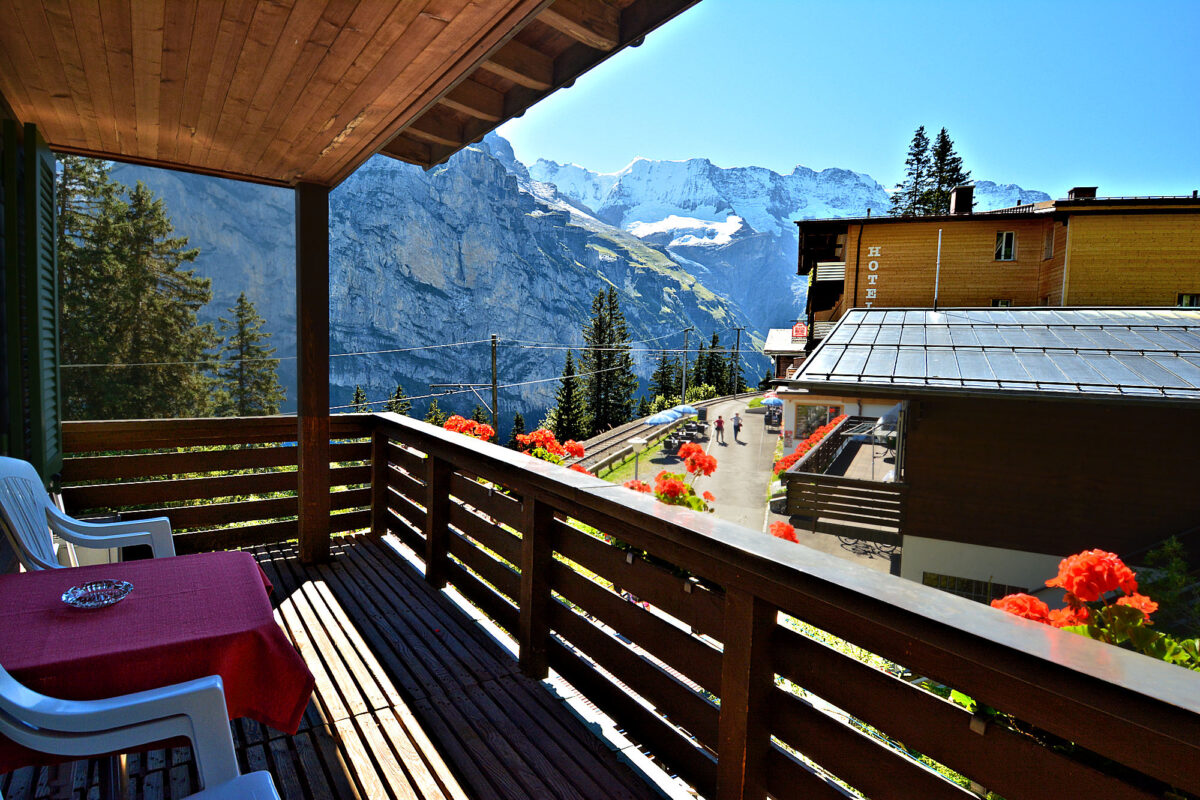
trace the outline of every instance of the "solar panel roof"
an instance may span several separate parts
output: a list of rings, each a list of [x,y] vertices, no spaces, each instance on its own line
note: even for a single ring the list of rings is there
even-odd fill
[[[865,388],[890,394],[1011,394],[1200,402],[1200,308],[950,308],[946,309],[858,309],[850,310],[806,361],[794,379],[795,385],[817,392]]]

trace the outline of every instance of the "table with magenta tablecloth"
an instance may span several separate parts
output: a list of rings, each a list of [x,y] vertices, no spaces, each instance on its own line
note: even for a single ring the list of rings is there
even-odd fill
[[[272,586],[251,555],[238,552],[218,552],[113,564],[0,575],[0,663],[18,681],[33,690],[52,697],[77,700],[98,699],[151,689],[215,674],[221,676],[230,718],[249,717],[283,732],[295,733],[314,687],[314,678],[275,620],[268,596]],[[63,604],[60,597],[68,588],[101,579],[126,580],[134,586],[129,596],[107,609],[81,610]],[[0,773],[29,764],[62,760],[25,750],[0,735]]]

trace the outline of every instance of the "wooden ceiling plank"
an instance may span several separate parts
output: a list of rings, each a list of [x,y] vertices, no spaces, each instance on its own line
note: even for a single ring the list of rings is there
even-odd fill
[[[51,136],[68,143],[83,144],[87,140],[73,100],[63,89],[66,79],[58,60],[54,39],[40,4],[16,3],[16,9],[9,16],[10,34],[15,34],[14,60],[23,67],[22,73],[34,72],[35,78],[31,85],[31,116],[24,118],[22,123],[37,119],[44,136]]]
[[[457,148],[466,143],[463,137],[463,126],[444,113],[439,113],[435,109],[424,114],[404,129],[410,137],[419,139],[435,144],[439,144]]]
[[[158,152],[160,158],[171,162],[177,158],[180,134],[180,110],[184,103],[184,91],[193,40],[200,32],[197,26],[198,6],[197,0],[171,0],[164,19],[160,95],[157,126],[159,131]]]
[[[511,40],[480,66],[484,69],[528,88],[543,91],[549,90],[552,86],[554,73],[553,62],[548,56],[516,40]]]
[[[425,142],[416,141],[404,135],[400,135],[394,138],[381,153],[406,162],[420,165],[431,162],[431,152],[430,145]]]
[[[250,23],[219,118],[217,145],[214,149],[213,165],[226,170],[230,169],[230,160],[238,158],[236,143],[247,119],[251,114],[251,101],[265,76],[271,58],[281,38],[292,9],[270,0],[259,0]],[[315,4],[307,2],[306,7],[313,8]]]
[[[136,107],[138,154],[144,157],[157,159],[159,155],[159,141],[161,133],[159,126],[159,110],[161,91],[165,6],[165,0],[138,0],[129,4],[133,45],[134,88]]]
[[[553,4],[538,16],[539,21],[594,49],[610,51],[616,48],[619,42],[619,27],[620,11],[601,0],[556,0]]]
[[[346,72],[344,81],[314,113],[306,131],[308,135],[294,143],[297,150],[310,155],[309,168],[337,150],[350,134],[365,123],[370,127],[371,104],[377,102],[385,94],[387,87],[413,65],[424,47],[428,47],[447,26],[447,21],[440,16],[426,13],[423,7],[416,15],[403,2],[396,12],[368,43]],[[412,86],[414,79],[410,76],[404,76],[405,85]],[[363,135],[361,129],[355,136]]]
[[[478,119],[490,121],[499,121],[503,112],[504,98],[502,94],[474,80],[468,78],[451,90],[440,100],[441,104],[451,109]]]
[[[421,4],[403,0],[388,3],[364,2],[359,4],[347,25],[340,31],[289,114],[288,125],[291,135],[278,137],[257,163],[256,171],[275,173],[286,171],[285,164],[294,164],[307,153],[304,145],[310,143],[317,129],[324,125],[337,107],[338,99],[351,90],[346,83],[347,74],[361,57],[381,29],[388,25],[403,24],[420,12]]]
[[[323,9],[316,23],[308,34],[288,79],[278,91],[265,118],[261,122],[262,136],[246,149],[246,162],[253,169],[259,168],[263,157],[282,134],[286,123],[293,118],[292,113],[302,94],[312,89],[313,77],[337,40],[339,33],[349,22],[358,5],[358,0],[330,0]]]
[[[99,0],[70,0],[69,4],[72,19],[75,26],[76,43],[84,64],[106,64],[106,56],[102,40],[99,34],[102,29]],[[107,151],[116,150],[120,141],[111,86],[104,71],[90,68],[86,72],[88,89],[96,116],[100,146]]]
[[[97,146],[102,146],[100,127],[94,101],[76,35],[77,28],[66,0],[43,0],[42,7],[45,19],[53,37],[61,71],[71,95],[79,120],[81,132],[86,141]]]
[[[102,34],[105,50],[106,75],[113,103],[113,113],[116,121],[118,140],[117,152],[138,155],[138,146],[136,128],[136,103],[134,95],[134,76],[131,20],[126,8],[114,3],[101,2],[100,7]]]
[[[441,97],[493,53],[506,43],[548,5],[551,0],[513,0],[501,9],[493,8],[493,14],[473,35],[465,31],[455,31],[455,45],[438,65],[425,59],[418,66],[426,77],[422,87],[406,94],[412,100],[405,100],[402,95],[383,95],[376,101],[388,110],[384,124],[378,126],[354,148],[343,148],[334,160],[316,164],[310,173],[322,182],[337,185],[373,154],[379,151],[400,128],[434,106]],[[434,147],[433,158],[445,158],[439,155]]]
[[[227,55],[240,53],[246,37],[255,6],[255,0],[225,0],[214,50],[214,66],[209,70],[200,102],[200,112],[197,120],[196,133],[191,138],[187,162],[210,168],[219,156],[213,152],[218,145],[220,116],[234,71],[237,59]]]
[[[15,79],[20,74],[11,58],[15,47],[10,46],[7,38],[4,34],[12,35],[11,27],[8,31],[0,32],[0,94],[7,103],[18,120],[32,119],[31,113],[34,106],[28,85],[23,81]],[[4,108],[0,103],[0,113]]]
[[[190,159],[202,109],[205,87],[212,65],[219,36],[222,17],[222,4],[209,0],[204,0],[197,5],[179,107],[173,159],[186,162]]]

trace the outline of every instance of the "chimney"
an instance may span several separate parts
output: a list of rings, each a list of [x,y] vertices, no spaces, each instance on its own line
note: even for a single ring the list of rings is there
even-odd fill
[[[1068,193],[1067,200],[1095,199],[1097,195],[1097,187],[1093,186],[1089,187],[1073,187]]]
[[[950,215],[964,215],[972,213],[973,199],[973,185],[963,185],[952,188],[950,199]]]

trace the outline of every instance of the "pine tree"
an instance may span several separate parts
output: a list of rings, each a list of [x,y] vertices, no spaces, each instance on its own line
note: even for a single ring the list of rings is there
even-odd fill
[[[758,388],[765,390],[771,388],[774,377],[772,372],[769,368],[758,384]]]
[[[943,126],[938,134],[931,150],[930,181],[931,185],[924,204],[928,214],[949,214],[951,192],[955,187],[965,184],[970,178],[970,171],[964,170],[962,160],[955,151],[953,142]]]
[[[592,315],[583,332],[587,347],[579,359],[584,382],[589,432],[594,435],[626,422],[630,419],[634,405],[634,396],[638,383],[634,371],[627,323],[620,309],[617,292],[612,286],[601,290],[593,301]]]
[[[698,351],[697,356],[688,380],[688,387],[701,384],[705,382],[708,371],[708,356],[705,344],[701,341]]]
[[[519,411],[514,414],[509,439],[506,446],[511,449],[518,450],[522,449],[516,438],[518,435],[522,435],[526,433],[525,422],[523,416]]]
[[[923,215],[927,213],[928,194],[932,186],[931,178],[930,145],[924,126],[920,126],[916,131],[910,144],[905,164],[906,171],[905,180],[896,186],[891,198],[891,214],[896,215]]]
[[[236,305],[229,309],[231,318],[220,317],[221,331],[225,338],[221,353],[222,362],[215,371],[220,391],[216,412],[220,416],[248,416],[277,414],[286,396],[278,381],[277,370],[280,360],[272,358],[277,350],[264,344],[272,335],[261,330],[265,320],[258,314],[254,305],[242,292],[239,296]]]
[[[719,335],[714,332],[708,352],[707,360],[703,383],[713,386],[716,391],[717,396],[723,396],[731,393],[729,389],[730,381],[727,351],[720,346]]]
[[[63,369],[63,416],[68,419],[114,419],[204,416],[211,413],[214,381],[207,373],[218,341],[212,326],[198,324],[197,311],[211,300],[211,282],[185,267],[199,255],[185,237],[176,236],[163,202],[140,182],[131,190],[112,179],[106,162],[65,155],[57,179],[60,322],[60,353],[63,364],[121,364],[130,366]]]
[[[570,439],[581,440],[588,438],[587,415],[583,391],[576,373],[572,351],[568,349],[560,385],[556,393],[556,406],[557,412],[552,430],[559,441],[564,442]]]
[[[648,416],[652,413],[651,408],[651,404],[646,396],[642,396],[639,401],[636,414],[636,418],[643,418]]]
[[[664,349],[660,354],[656,367],[651,376],[648,391],[649,396],[668,395],[678,390],[680,365],[678,359],[672,356]]]
[[[356,384],[353,398],[351,403],[352,411],[358,413],[367,413],[371,410],[365,393],[361,386]]]
[[[436,397],[430,401],[424,420],[426,422],[440,427],[447,421],[448,415],[439,407]]]
[[[385,411],[406,415],[411,412],[412,404],[405,392],[403,386],[398,384],[396,390],[390,397],[385,405]]]
[[[472,410],[469,418],[480,423],[491,424],[491,414],[480,404],[476,404]]]

